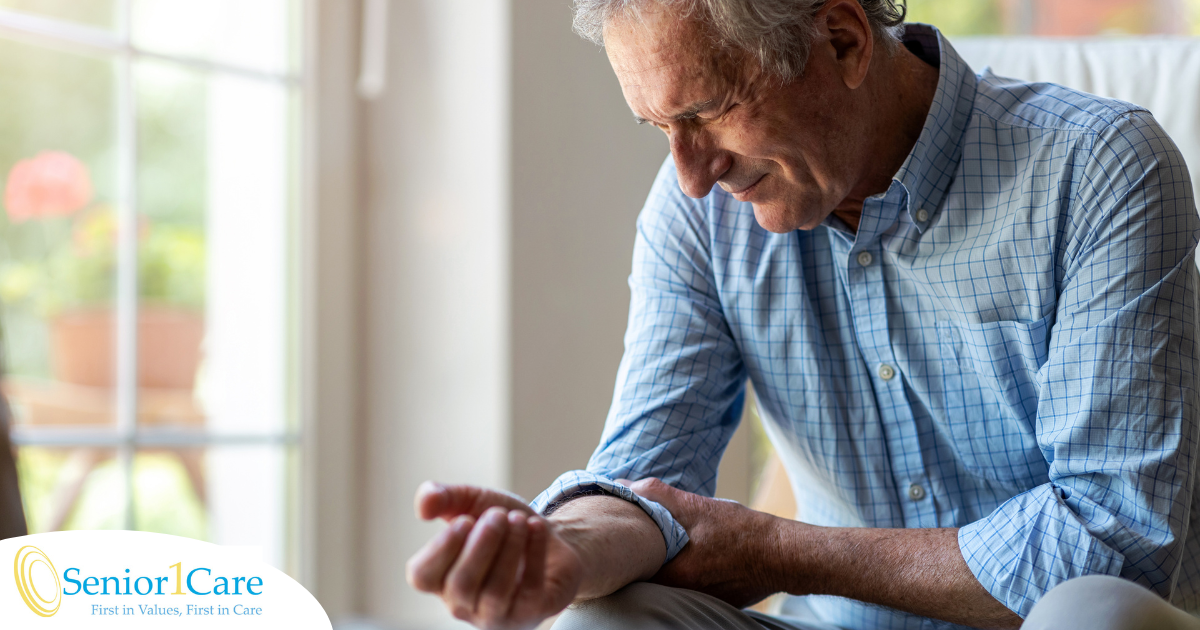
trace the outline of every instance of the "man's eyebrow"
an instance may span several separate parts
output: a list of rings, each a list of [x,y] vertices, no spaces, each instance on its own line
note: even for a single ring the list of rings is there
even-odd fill
[[[698,114],[713,106],[716,99],[710,99],[705,101],[694,103],[682,112],[668,119],[674,121],[688,120],[697,118]],[[635,114],[634,118],[638,125],[649,123],[650,121]]]

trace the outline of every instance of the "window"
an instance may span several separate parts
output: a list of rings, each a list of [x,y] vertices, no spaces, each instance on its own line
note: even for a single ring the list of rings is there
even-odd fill
[[[81,528],[139,529],[262,548],[266,560],[290,572],[299,423],[296,405],[296,241],[298,198],[301,0],[0,0],[0,293],[4,359],[3,391],[12,405],[22,491],[31,532]]]
[[[909,21],[932,23],[948,35],[1005,35],[1072,36],[1159,34],[1182,35],[1200,35],[1200,0],[908,0]]]

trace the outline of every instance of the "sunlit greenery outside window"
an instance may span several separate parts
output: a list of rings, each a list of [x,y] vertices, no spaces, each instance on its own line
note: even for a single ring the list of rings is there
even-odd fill
[[[295,456],[293,269],[298,149],[300,0],[0,0],[0,325],[4,361],[1,388],[13,409],[21,488],[31,532],[65,529],[139,529],[262,548],[267,559],[289,569]]]
[[[1200,35],[1200,0],[907,0],[909,21],[931,23],[950,36],[991,35],[1080,36],[1143,35],[1147,34]]]

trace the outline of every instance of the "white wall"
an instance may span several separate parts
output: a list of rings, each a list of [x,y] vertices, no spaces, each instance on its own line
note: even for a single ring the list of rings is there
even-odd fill
[[[505,0],[415,0],[391,3],[387,91],[368,106],[365,121],[366,190],[365,409],[363,456],[366,463],[362,536],[363,612],[392,623],[424,627],[447,618],[439,603],[406,587],[404,561],[439,528],[414,521],[411,497],[423,479],[505,486],[508,482],[507,288],[508,284],[508,14]]]

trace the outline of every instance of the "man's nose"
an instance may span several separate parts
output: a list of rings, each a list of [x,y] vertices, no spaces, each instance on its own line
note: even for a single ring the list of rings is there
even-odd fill
[[[680,130],[670,134],[671,151],[677,170],[680,188],[689,197],[702,198],[708,195],[720,177],[730,168],[732,161],[727,152],[720,150],[706,134]]]

